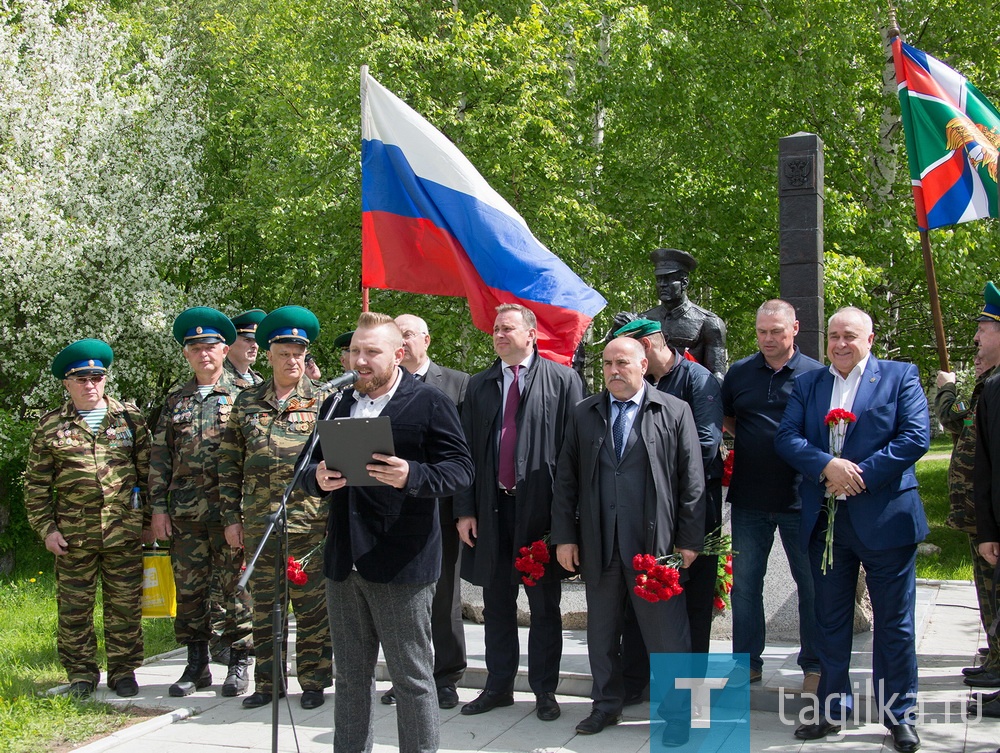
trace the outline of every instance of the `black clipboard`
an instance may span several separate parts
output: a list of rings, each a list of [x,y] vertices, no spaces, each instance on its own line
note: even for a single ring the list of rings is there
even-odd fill
[[[325,461],[328,469],[340,471],[347,480],[347,486],[365,486],[388,485],[371,477],[366,469],[367,465],[373,462],[372,453],[395,455],[390,417],[384,415],[371,418],[341,418],[317,421],[316,425]]]

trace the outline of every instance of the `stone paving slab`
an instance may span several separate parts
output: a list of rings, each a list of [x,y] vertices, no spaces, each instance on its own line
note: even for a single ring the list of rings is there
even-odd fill
[[[624,723],[593,736],[576,735],[574,726],[589,714],[589,668],[583,631],[564,631],[563,674],[558,699],[563,709],[560,719],[545,724],[534,715],[534,696],[527,691],[524,655],[513,706],[473,717],[462,716],[457,708],[441,712],[441,752],[454,753],[485,751],[492,753],[636,753],[649,750],[651,736],[659,735],[660,725],[649,723],[649,703],[627,708]],[[926,715],[919,727],[923,750],[932,753],[994,753],[1000,744],[1000,720],[967,720],[962,712],[970,693],[960,680],[960,669],[973,663],[977,647],[984,644],[973,587],[968,583],[933,583],[918,586],[918,648],[922,702]],[[84,753],[226,753],[237,750],[266,751],[271,749],[270,707],[249,711],[241,709],[241,698],[222,698],[217,694],[226,669],[213,664],[214,686],[181,699],[169,698],[166,688],[179,677],[186,659],[183,650],[153,659],[139,670],[140,695],[128,701],[143,707],[163,709],[168,715],[151,719],[80,748]],[[795,662],[797,646],[771,643],[765,651],[764,682],[752,685],[750,725],[753,752],[795,753],[892,751],[892,740],[879,723],[852,723],[839,738],[805,743],[795,740],[801,673]],[[329,753],[332,747],[333,690],[327,690],[325,706],[308,712],[298,707],[299,689],[293,671],[288,699],[280,705],[279,751],[296,751],[292,720],[301,753]],[[470,669],[458,693],[462,704],[474,699],[485,676],[482,625],[466,623]],[[375,752],[397,751],[396,710],[375,701]],[[870,675],[870,633],[855,637],[853,679],[862,685]],[[96,696],[115,704],[126,705],[103,687]],[[382,666],[377,684],[378,696],[390,686]],[[728,642],[713,641],[713,651],[729,651]],[[522,650],[527,646],[527,630],[520,632]],[[294,629],[288,643],[294,652]],[[783,707],[777,700],[786,695]]]

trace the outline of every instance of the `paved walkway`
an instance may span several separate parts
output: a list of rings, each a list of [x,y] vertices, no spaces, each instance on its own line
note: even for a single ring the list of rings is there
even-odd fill
[[[454,753],[474,751],[511,752],[636,753],[650,750],[651,729],[658,746],[658,729],[650,726],[648,703],[626,709],[625,722],[592,737],[575,735],[575,725],[589,714],[589,679],[585,635],[582,631],[565,631],[563,672],[558,694],[563,716],[547,724],[534,717],[534,696],[528,692],[523,670],[515,690],[516,705],[473,717],[461,716],[458,708],[441,712],[441,750]],[[973,663],[978,646],[984,645],[974,590],[970,583],[925,583],[918,586],[918,646],[923,717],[919,727],[923,751],[947,753],[994,753],[1000,743],[1000,719],[966,719],[963,711],[970,694],[960,679],[960,669]],[[214,665],[215,686],[179,700],[166,695],[167,687],[179,677],[184,663],[182,650],[150,660],[139,672],[140,695],[131,701],[138,706],[163,709],[164,714],[77,749],[89,753],[183,753],[271,749],[270,707],[251,711],[241,709],[241,698],[225,699],[216,694],[226,670]],[[796,646],[771,645],[766,649],[764,681],[751,687],[751,750],[783,753],[831,750],[841,753],[892,751],[892,742],[881,725],[867,723],[864,698],[857,702],[864,723],[852,725],[838,741],[798,742],[792,736],[797,720],[801,674],[795,664]],[[332,750],[332,714],[335,698],[331,688],[323,708],[307,712],[298,707],[298,685],[292,677],[290,697],[280,707],[279,750],[315,753]],[[466,623],[470,667],[459,693],[462,703],[473,700],[485,677],[482,625]],[[375,752],[397,750],[396,710],[375,702]],[[853,679],[863,688],[870,675],[870,633],[855,637]],[[119,705],[125,703],[102,686],[97,697]],[[728,652],[728,642],[713,642],[714,651]],[[381,679],[377,684],[379,694],[390,685]],[[522,650],[526,645],[526,631],[522,629]]]

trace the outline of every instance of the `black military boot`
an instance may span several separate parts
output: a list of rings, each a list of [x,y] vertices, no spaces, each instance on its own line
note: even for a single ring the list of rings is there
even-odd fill
[[[237,648],[231,648],[227,676],[222,686],[221,695],[225,697],[233,697],[241,695],[247,691],[249,682],[248,670],[252,662],[247,649]]]
[[[210,660],[207,641],[187,643],[187,664],[179,680],[167,690],[170,697],[183,697],[192,693],[197,689],[201,689],[212,685],[212,680],[209,665]]]

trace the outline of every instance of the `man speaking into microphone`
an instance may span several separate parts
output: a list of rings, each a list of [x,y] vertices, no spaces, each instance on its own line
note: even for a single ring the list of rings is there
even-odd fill
[[[425,384],[400,367],[405,354],[401,330],[389,315],[363,312],[351,340],[350,367],[360,374],[353,391],[348,391],[332,413],[334,418],[390,417],[395,455],[375,454],[366,469],[379,485],[350,487],[337,468],[337,458],[324,458],[321,444],[316,445],[301,481],[308,494],[329,495],[330,517],[324,556],[329,618],[336,668],[336,701],[334,715],[334,752],[372,750],[375,666],[380,642],[394,686],[397,705],[398,746],[401,753],[437,751],[439,739],[438,699],[435,688],[431,627],[431,605],[443,558],[437,499],[467,489],[473,481],[473,464],[454,404],[443,392]]]
[[[232,409],[220,449],[219,469],[223,519],[228,544],[255,551],[293,476],[296,461],[312,431],[328,384],[317,388],[305,374],[305,358],[310,342],[318,336],[319,324],[313,312],[298,306],[285,306],[270,313],[257,325],[256,338],[272,369],[272,378],[241,393]],[[301,708],[314,709],[324,704],[323,690],[332,684],[332,654],[319,552],[314,552],[323,541],[327,509],[321,500],[298,489],[290,495],[287,505],[288,554],[298,562],[310,557],[304,568],[306,578],[289,579],[288,591],[296,616],[296,661],[298,681],[302,689]],[[274,566],[286,566],[275,562],[274,546],[268,545],[260,555],[249,586],[254,600],[253,627],[256,660],[254,693],[242,701],[245,708],[258,708],[285,694],[284,667],[274,667],[272,608],[274,600]],[[246,653],[232,649],[230,673],[243,662],[243,680],[225,695],[239,695],[248,688],[245,677]]]

